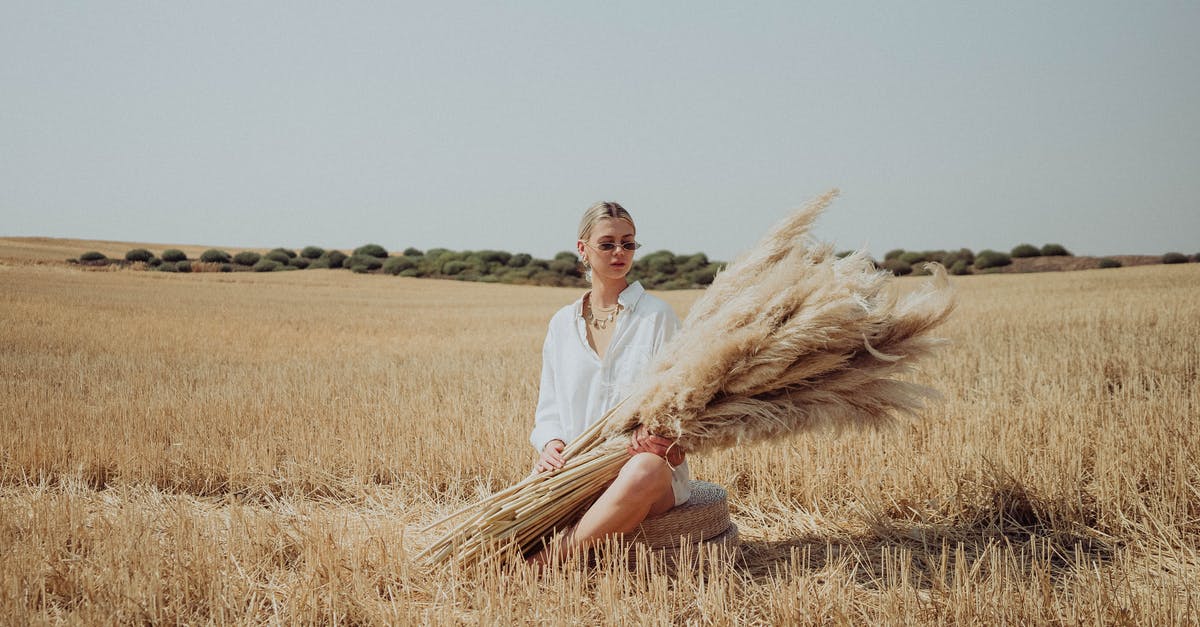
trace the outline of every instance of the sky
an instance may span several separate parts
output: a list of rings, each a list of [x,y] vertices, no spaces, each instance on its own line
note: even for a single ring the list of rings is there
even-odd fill
[[[814,235],[843,249],[1010,249],[1018,243],[1061,243],[1078,255],[1200,253],[1200,2],[622,2],[413,3],[399,2],[0,2],[0,236],[42,236],[246,247],[354,247],[371,241],[389,248],[499,249],[545,257],[573,248],[580,215],[593,201],[617,200],[633,214],[644,246],[728,260],[750,247],[777,219],[831,187],[842,195],[818,222]]]

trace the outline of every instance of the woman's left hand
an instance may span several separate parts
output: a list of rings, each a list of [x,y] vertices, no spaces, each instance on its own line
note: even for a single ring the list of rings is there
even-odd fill
[[[633,433],[627,450],[630,456],[643,452],[651,453],[664,459],[673,467],[679,466],[685,460],[685,452],[683,448],[671,439],[651,434],[647,431],[645,426],[640,425]]]

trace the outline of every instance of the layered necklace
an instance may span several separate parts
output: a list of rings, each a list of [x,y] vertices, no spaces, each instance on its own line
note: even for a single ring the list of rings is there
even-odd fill
[[[603,330],[614,322],[621,309],[620,304],[615,304],[608,308],[599,308],[592,305],[589,297],[588,307],[585,308],[585,321],[593,328],[597,330]]]

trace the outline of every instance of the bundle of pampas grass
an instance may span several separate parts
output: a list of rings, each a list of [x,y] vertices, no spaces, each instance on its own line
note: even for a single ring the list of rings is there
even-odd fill
[[[944,269],[932,265],[933,282],[904,297],[889,288],[891,274],[877,269],[863,250],[838,259],[830,245],[814,243],[807,236],[812,223],[837,194],[836,190],[821,196],[775,226],[758,245],[720,274],[693,306],[681,329],[656,357],[630,396],[564,449],[565,465],[560,470],[535,475],[431,525],[428,529],[457,520],[457,524],[420,555],[437,564],[451,560],[468,565],[490,556],[537,551],[554,531],[571,525],[615,478],[628,457],[626,450],[632,432],[642,424],[653,434],[669,438],[692,454],[823,428],[878,426],[919,408],[930,391],[926,386],[897,379],[942,342],[928,333],[948,318],[954,305]]]

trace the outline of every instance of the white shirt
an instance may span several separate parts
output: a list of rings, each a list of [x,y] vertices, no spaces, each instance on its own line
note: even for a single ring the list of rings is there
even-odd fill
[[[623,309],[616,319],[616,325],[604,358],[600,358],[588,343],[582,298],[562,308],[552,317],[543,347],[543,360],[538,402],[530,442],[539,453],[554,438],[569,443],[631,392],[632,385],[661,347],[681,327],[679,318],[665,301],[646,293],[640,282],[634,282],[619,293],[618,300]],[[689,476],[685,461],[675,472],[674,481],[677,504],[686,501]]]
[[[552,317],[542,351],[542,372],[534,429],[529,439],[539,453],[549,441],[556,439],[569,443],[628,394],[634,381],[662,345],[680,326],[679,319],[669,305],[657,297],[647,294],[639,282],[634,282],[619,294],[618,301],[623,308],[616,320],[616,326],[605,356],[601,359],[588,343],[582,298],[561,309]]]

